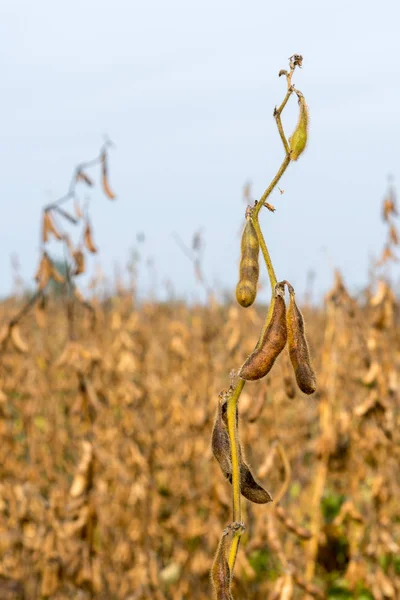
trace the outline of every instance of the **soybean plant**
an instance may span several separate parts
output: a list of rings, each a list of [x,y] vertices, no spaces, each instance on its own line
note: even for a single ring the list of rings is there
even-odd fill
[[[278,75],[286,77],[287,87],[286,94],[280,106],[274,109],[274,116],[285,152],[285,157],[275,176],[261,198],[246,209],[246,222],[242,236],[239,280],[236,290],[237,301],[244,309],[252,305],[256,298],[259,269],[259,252],[260,248],[268,273],[271,289],[271,301],[264,325],[255,348],[238,371],[237,383],[219,394],[217,413],[212,434],[212,445],[213,453],[226,479],[232,484],[233,496],[233,521],[224,531],[214,561],[211,574],[216,600],[228,600],[232,598],[231,585],[240,539],[245,527],[242,521],[241,495],[253,503],[264,504],[272,501],[271,495],[255,480],[245,460],[238,429],[239,423],[238,402],[246,381],[260,380],[269,373],[278,357],[288,342],[290,358],[299,388],[306,394],[312,394],[316,388],[316,378],[311,363],[302,315],[295,302],[293,287],[286,280],[278,282],[266,243],[259,224],[259,213],[263,207],[273,208],[266,202],[291,162],[299,159],[307,144],[309,116],[304,95],[292,85],[292,77],[296,67],[302,67],[302,56],[295,54],[289,60],[289,70],[281,70]],[[293,93],[297,96],[299,105],[299,119],[292,136],[287,141],[280,116]],[[290,293],[290,304],[287,312],[285,301],[285,285]],[[228,547],[228,535],[232,539]]]

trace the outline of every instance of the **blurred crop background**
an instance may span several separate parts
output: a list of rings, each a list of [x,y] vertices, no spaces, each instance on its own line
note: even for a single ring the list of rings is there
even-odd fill
[[[319,384],[317,396],[288,398],[285,392],[286,357],[261,384],[249,384],[241,400],[243,442],[250,465],[273,495],[287,475],[278,448],[289,458],[291,475],[281,514],[273,507],[245,506],[246,533],[240,550],[233,588],[234,598],[306,598],[296,576],[306,575],[317,589],[315,597],[370,599],[400,598],[399,341],[396,193],[400,92],[398,57],[395,51],[400,8],[395,1],[381,4],[292,2],[270,5],[264,2],[71,2],[67,4],[3,0],[0,10],[1,92],[2,101],[0,259],[1,326],[6,326],[34,291],[33,274],[40,259],[41,208],[65,193],[74,165],[96,154],[105,134],[116,144],[109,152],[109,175],[117,200],[109,203],[98,186],[82,194],[82,203],[88,199],[98,253],[89,257],[78,287],[93,308],[75,313],[75,338],[71,343],[62,286],[51,284],[46,304],[23,317],[16,339],[0,340],[0,598],[70,598],[186,600],[211,598],[209,571],[220,534],[230,517],[230,492],[211,456],[210,437],[218,393],[229,385],[229,372],[239,367],[253,347],[266,313],[269,290],[263,273],[258,306],[243,310],[233,303],[239,256],[239,238],[246,205],[261,195],[283,158],[272,111],[283,95],[278,73],[292,53],[301,52],[305,62],[294,78],[310,105],[309,147],[299,163],[292,165],[271,198],[277,210],[262,217],[264,231],[277,273],[295,285],[303,309]],[[284,115],[285,130],[292,131],[297,115],[295,102]],[[63,254],[54,243],[49,252],[62,272]],[[283,597],[282,582],[292,580]]]

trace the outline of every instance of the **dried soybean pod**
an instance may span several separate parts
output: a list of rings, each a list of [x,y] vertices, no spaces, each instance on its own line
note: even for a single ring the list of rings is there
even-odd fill
[[[227,400],[229,396],[229,392],[220,394],[217,414],[212,434],[212,447],[213,453],[224,475],[229,482],[232,483],[232,474],[231,447],[228,430],[227,421]],[[243,459],[243,452],[241,447],[240,440],[238,440],[239,450],[240,472],[240,482],[241,494],[247,499],[258,504],[264,504],[272,501],[270,494],[256,482],[248,466]],[[235,416],[238,422],[238,411]]]
[[[231,581],[231,575],[227,558],[226,557],[226,543],[227,537],[230,532],[230,528],[226,528],[223,533],[217,550],[211,570],[211,578],[215,593],[214,595],[216,600],[233,600],[230,589]]]
[[[303,95],[299,92],[297,92],[298,96],[298,101],[300,106],[300,110],[299,119],[295,130],[293,134],[289,139],[290,146],[291,152],[291,160],[297,160],[304,150],[306,146],[307,142],[308,132],[308,125],[309,119],[308,108]]]
[[[241,493],[245,498],[254,503],[263,504],[273,501],[269,493],[256,482],[249,467],[244,460],[244,454],[241,446],[240,439],[238,439],[240,468],[240,485]],[[226,396],[224,400],[221,404],[221,423],[225,426],[229,444],[229,458],[231,455],[231,449],[228,431],[227,416],[227,400]],[[230,462],[230,471],[227,477],[230,483],[232,483],[232,468]],[[238,427],[238,409],[236,415],[236,424]]]
[[[256,348],[247,359],[239,371],[239,375],[242,379],[252,381],[260,379],[269,373],[276,359],[282,351],[286,344],[287,339],[286,308],[284,298],[284,285],[282,282],[275,285],[275,291],[274,304],[271,318]]]
[[[289,353],[298,386],[305,394],[311,394],[315,392],[316,388],[316,377],[311,364],[308,345],[305,332],[304,318],[295,301],[295,293],[293,288],[289,285],[290,302],[287,314],[288,344]]]
[[[232,478],[231,449],[229,436],[226,424],[223,420],[222,415],[224,405],[226,410],[226,401],[220,396],[218,405],[218,409],[212,433],[212,451],[224,475],[227,479]]]
[[[256,297],[259,274],[259,243],[255,229],[251,219],[251,210],[249,206],[246,212],[246,224],[242,234],[241,247],[241,254],[239,274],[239,281],[236,288],[236,297],[239,304],[244,307],[248,307],[252,305]]]
[[[259,504],[265,504],[271,502],[272,498],[270,494],[256,482],[248,466],[245,462],[241,461],[240,470],[240,480],[241,494],[247,499],[254,503]]]

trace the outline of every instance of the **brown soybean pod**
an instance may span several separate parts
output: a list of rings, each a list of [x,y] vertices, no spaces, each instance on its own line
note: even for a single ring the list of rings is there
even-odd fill
[[[227,425],[227,413],[226,415],[227,402],[225,398],[220,398],[217,415],[214,425],[212,435],[212,451],[224,475],[229,482],[232,483],[231,447]],[[272,498],[268,492],[256,482],[248,466],[243,459],[243,453],[240,442],[238,439],[239,447],[240,475],[240,484],[241,494],[247,499],[254,503],[260,504],[264,504],[272,501]]]
[[[287,314],[288,343],[289,353],[298,386],[303,393],[307,394],[311,394],[315,392],[316,388],[316,377],[311,364],[308,345],[305,332],[304,318],[295,301],[295,293],[293,288],[289,285],[290,302]]]
[[[241,459],[240,470],[240,481],[241,493],[245,498],[254,503],[259,504],[265,504],[271,502],[272,498],[268,491],[259,485],[255,480],[247,464]]]
[[[239,375],[242,379],[252,381],[260,379],[268,374],[272,367],[276,359],[282,351],[286,344],[287,339],[286,308],[284,298],[284,283],[278,283],[275,288],[275,295],[272,315],[270,321],[254,351],[249,356],[239,371]]]
[[[217,600],[232,600],[231,590],[230,592],[231,576],[229,566],[226,556],[226,546],[227,532],[225,530],[221,538],[214,560],[211,571],[211,578],[215,593],[214,596]]]
[[[227,427],[223,419],[223,409],[226,413],[226,400],[220,398],[219,401],[217,414],[212,433],[212,448],[213,454],[226,478],[231,481],[232,477],[231,448]]]
[[[248,307],[252,305],[256,297],[259,274],[259,243],[255,229],[250,216],[250,211],[246,212],[246,224],[242,234],[241,247],[241,256],[239,274],[239,281],[236,288],[236,297],[239,304],[244,307]]]

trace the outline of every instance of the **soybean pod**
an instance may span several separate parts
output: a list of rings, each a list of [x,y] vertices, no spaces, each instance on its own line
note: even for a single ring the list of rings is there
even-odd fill
[[[239,281],[236,288],[236,297],[239,304],[244,307],[248,307],[252,305],[256,297],[259,274],[259,242],[257,236],[251,217],[251,209],[246,210],[246,224],[242,234],[241,247],[241,254],[239,274]]]
[[[239,375],[242,379],[252,381],[260,379],[267,375],[271,369],[276,359],[285,347],[287,339],[286,308],[284,297],[284,283],[279,283],[275,286],[274,299],[274,304],[271,318],[255,349],[247,359],[239,371]]]
[[[316,378],[315,373],[312,367],[305,330],[305,326],[303,316],[295,301],[295,293],[293,287],[289,285],[290,302],[287,314],[288,345],[290,357],[298,386],[305,394],[311,394],[315,392],[316,388]]]

